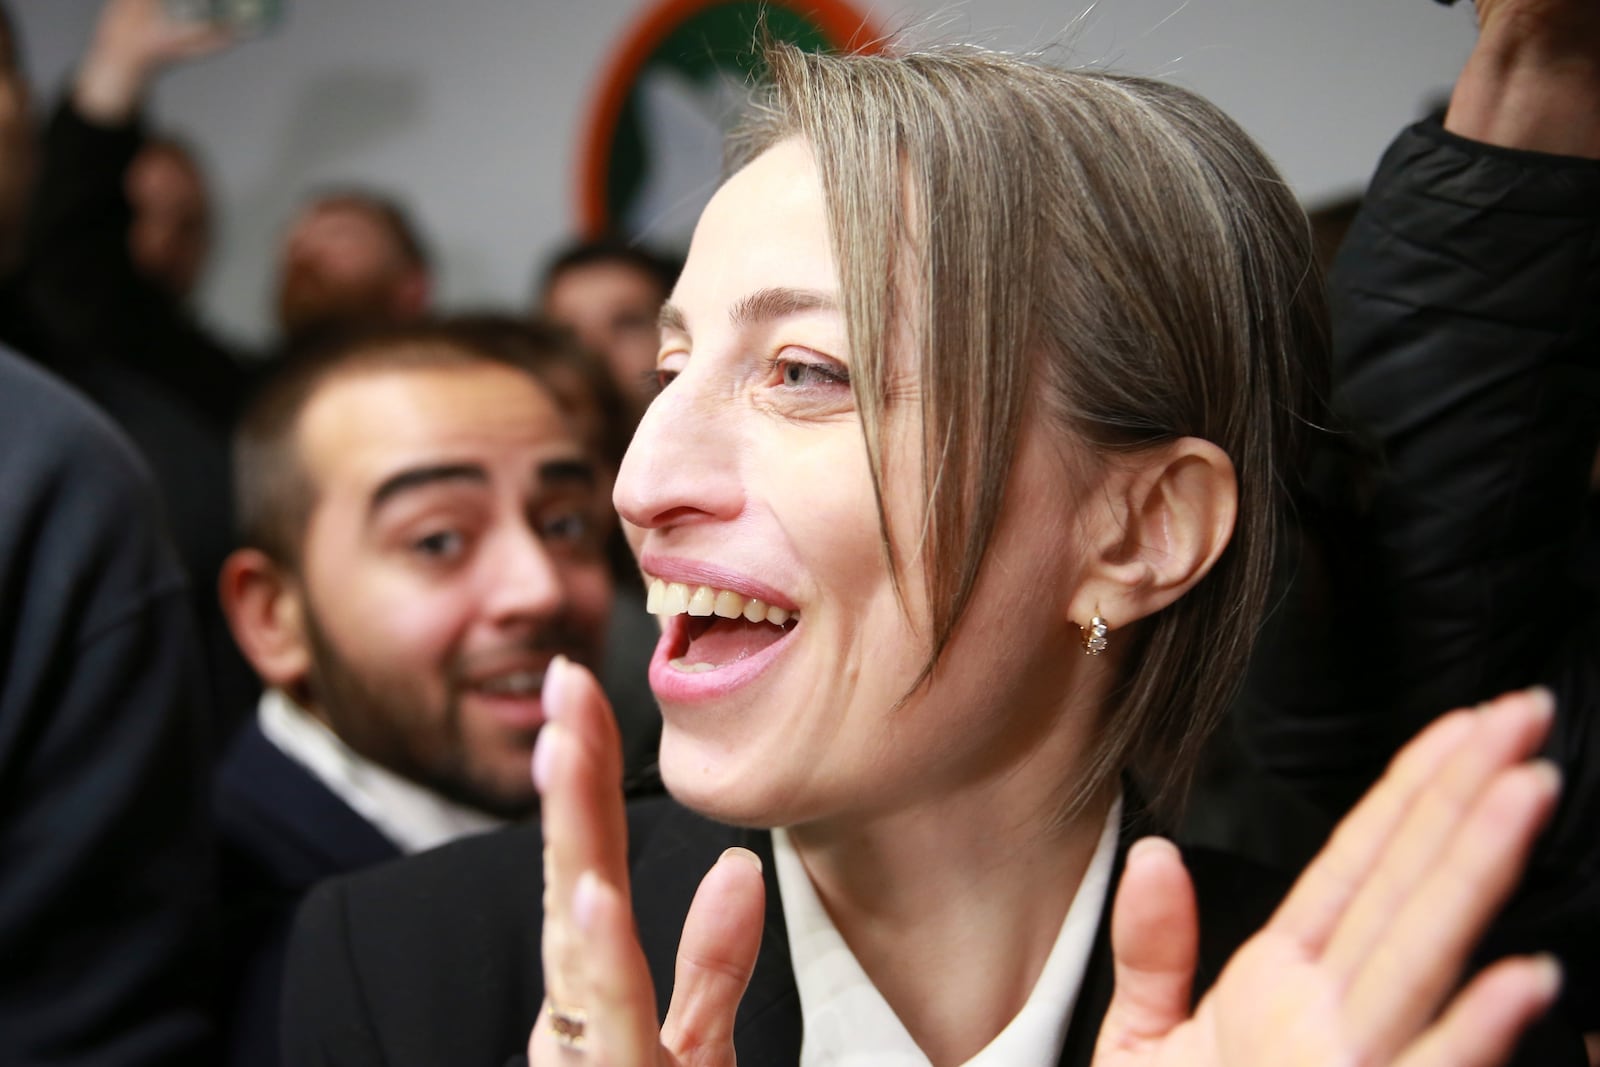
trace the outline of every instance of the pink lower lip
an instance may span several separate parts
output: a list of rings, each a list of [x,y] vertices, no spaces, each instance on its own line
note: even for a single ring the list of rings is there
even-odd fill
[[[649,669],[650,686],[657,698],[665,703],[690,704],[714,700],[727,696],[753,681],[780,657],[799,628],[798,624],[777,641],[751,656],[711,671],[694,673],[677,670],[669,664],[670,652],[687,624],[685,615],[670,619],[652,657]]]

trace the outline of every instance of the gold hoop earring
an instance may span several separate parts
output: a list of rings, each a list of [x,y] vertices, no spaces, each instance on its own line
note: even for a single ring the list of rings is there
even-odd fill
[[[1102,654],[1108,646],[1108,623],[1102,617],[1095,615],[1088,626],[1084,628],[1084,650],[1087,655],[1094,656]]]

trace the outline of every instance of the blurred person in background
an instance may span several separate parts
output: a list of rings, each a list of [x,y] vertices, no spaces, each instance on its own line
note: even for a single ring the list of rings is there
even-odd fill
[[[552,325],[507,315],[479,314],[451,318],[452,328],[470,333],[476,344],[493,346],[518,354],[535,366],[601,464],[607,500],[633,427],[623,398],[604,367],[590,357],[566,331]],[[648,665],[661,631],[656,621],[647,611],[638,567],[619,526],[614,528],[606,549],[617,590],[607,628],[605,656],[600,678],[621,730],[625,781],[632,792],[641,793],[660,789],[655,767],[661,728],[660,711],[648,684]]]
[[[228,35],[209,24],[174,21],[159,0],[109,0],[71,83],[46,127],[40,148],[40,176],[17,290],[28,330],[41,340],[27,351],[89,395],[133,438],[157,476],[201,617],[225,738],[258,692],[253,673],[237,654],[210,584],[231,547],[227,437],[260,362],[223,340],[197,318],[191,302],[209,251],[212,223],[207,183],[193,151],[170,137],[150,135],[140,111],[156,76],[178,62],[217,52],[231,44]],[[289,328],[320,326],[341,319],[410,319],[421,313],[427,299],[426,264],[414,226],[388,198],[353,188],[314,196],[287,230],[281,257],[281,304]]]
[[[276,301],[278,327],[283,338],[293,338],[314,330],[364,323],[374,324],[415,322],[424,316],[429,308],[432,274],[428,255],[416,225],[398,201],[371,189],[346,188],[313,194],[291,224],[282,247]]]
[[[302,895],[320,880],[501,825],[537,809],[528,762],[543,719],[540,685],[555,654],[598,665],[612,593],[603,545],[614,524],[608,482],[541,372],[547,354],[487,345],[448,325],[418,325],[322,336],[281,360],[243,415],[236,440],[237,509],[242,543],[224,565],[220,591],[237,638],[267,689],[222,763],[217,788],[225,924],[229,1063],[275,1065],[278,991],[288,923]]]
[[[211,709],[184,576],[166,536],[160,507],[148,474],[123,436],[78,395],[35,367],[0,350],[0,606],[0,917],[0,1060],[7,1064],[97,1067],[203,1067],[212,1063],[210,1003],[215,882],[207,795]]]
[[[129,165],[125,179],[127,197],[133,213],[129,234],[129,253],[139,273],[181,302],[191,299],[209,257],[212,240],[211,200],[205,176],[193,151],[182,142],[169,136],[149,138]]]
[[[80,396],[10,351],[0,351],[0,678],[0,1007],[0,1056],[7,1064],[97,1067],[198,1067],[212,1063],[207,949],[215,900],[207,793],[209,700],[185,580],[173,551],[149,475],[122,436]],[[10,13],[0,6],[0,342],[32,347],[37,341],[17,272],[23,216],[32,184],[34,136]]]
[[[658,314],[681,270],[681,263],[615,237],[571,244],[557,253],[544,269],[535,300],[536,311],[551,322],[571,330],[587,350],[600,359],[627,401],[630,422],[636,424],[656,392],[655,361],[659,338]]]

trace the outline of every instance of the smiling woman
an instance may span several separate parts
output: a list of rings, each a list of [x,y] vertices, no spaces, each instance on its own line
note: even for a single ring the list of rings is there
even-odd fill
[[[1413,749],[1190,1018],[1189,995],[1265,917],[1281,886],[1222,858],[1189,853],[1135,840],[1158,826],[1182,794],[1197,747],[1233,690],[1262,610],[1284,487],[1324,372],[1324,314],[1305,220],[1270,164],[1229,119],[1185,91],[1144,79],[1060,71],[977,49],[866,58],[775,52],[772,95],[736,143],[733,172],[701,216],[684,270],[662,317],[658,396],[639,426],[614,492],[664,627],[649,676],[664,715],[660,770],[673,798],[623,811],[615,734],[593,680],[567,664],[551,667],[535,764],[544,829],[438,853],[411,869],[329,891],[307,911],[291,1030],[306,1061],[501,1063],[518,1029],[534,1063],[591,1063],[1128,1064],[1430,1063],[1428,1049],[1499,1056],[1551,993],[1549,967],[1522,960],[1492,975],[1498,1011],[1458,1013],[1428,1027],[1556,792],[1547,768],[1523,767],[1549,719],[1548,701],[1514,697],[1487,714],[1450,716]],[[470,933],[429,934],[442,911],[472,916]],[[445,985],[491,971],[516,989]],[[695,872],[712,866],[691,906]]]

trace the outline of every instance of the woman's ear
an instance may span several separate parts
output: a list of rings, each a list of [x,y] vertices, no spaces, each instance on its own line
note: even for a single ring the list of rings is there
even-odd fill
[[[1090,498],[1105,504],[1085,516],[1091,550],[1082,579],[1068,608],[1071,620],[1086,628],[1097,614],[1115,630],[1151,615],[1180,598],[1208,573],[1229,543],[1237,512],[1237,482],[1232,461],[1221,448],[1204,439],[1185,437],[1155,448],[1112,460],[1099,492]]]
[[[266,685],[293,691],[302,685],[309,674],[312,660],[303,621],[303,606],[298,584],[285,569],[260,550],[246,548],[233,551],[225,561],[219,578],[219,597],[236,643]]]

